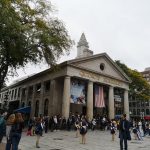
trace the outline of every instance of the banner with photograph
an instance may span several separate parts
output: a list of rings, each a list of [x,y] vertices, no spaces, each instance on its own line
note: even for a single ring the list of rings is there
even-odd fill
[[[71,96],[71,103],[78,104],[86,104],[85,97],[85,87],[86,87],[84,82],[82,82],[78,80],[72,80],[71,83],[71,92],[70,90]]]

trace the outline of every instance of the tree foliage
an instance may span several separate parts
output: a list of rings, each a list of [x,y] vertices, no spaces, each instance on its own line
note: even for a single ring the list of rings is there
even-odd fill
[[[142,77],[141,73],[136,70],[133,70],[129,68],[124,64],[122,63],[118,60],[116,62],[117,64],[126,74],[132,81],[129,85],[129,93],[130,95],[135,97],[140,100],[150,100],[150,86],[146,80]]]
[[[35,64],[44,60],[50,65],[54,65],[59,57],[65,53],[68,53],[70,48],[73,43],[69,36],[64,24],[57,18],[53,17],[53,9],[51,3],[45,0],[1,0],[0,3],[0,90],[6,77],[9,73],[13,73],[16,69],[20,67],[24,67],[27,63],[31,62],[35,63]]]

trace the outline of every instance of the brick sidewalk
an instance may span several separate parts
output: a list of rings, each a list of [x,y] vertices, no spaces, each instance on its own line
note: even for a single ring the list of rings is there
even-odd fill
[[[2,143],[0,145],[0,150],[5,150],[5,145],[6,144]]]

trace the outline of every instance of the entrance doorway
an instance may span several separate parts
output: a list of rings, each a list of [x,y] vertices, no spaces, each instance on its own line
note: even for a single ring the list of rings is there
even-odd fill
[[[85,115],[86,115],[87,108],[88,107],[84,106],[82,108],[82,114]]]

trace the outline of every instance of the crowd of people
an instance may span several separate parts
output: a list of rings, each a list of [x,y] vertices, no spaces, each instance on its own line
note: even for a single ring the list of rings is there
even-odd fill
[[[119,130],[120,146],[121,150],[123,149],[123,142],[124,144],[125,149],[127,149],[127,140],[131,140],[131,132],[133,132],[134,136],[134,138],[138,140],[142,140],[144,135],[145,136],[150,135],[150,131],[149,122],[144,120],[132,120],[128,121],[125,114],[119,119],[115,119],[109,120],[106,115],[102,116],[98,115],[94,116],[92,120],[90,120],[85,116],[82,114],[75,113],[77,114],[70,113],[70,114],[69,118],[62,117],[59,115],[55,115],[51,117],[47,116],[43,116],[31,118],[28,120],[27,129],[26,135],[29,136],[37,136],[36,143],[36,148],[40,148],[39,142],[40,138],[43,134],[43,132],[48,133],[48,130],[52,132],[60,130],[65,130],[69,131],[76,130],[76,137],[80,137],[78,136],[81,135],[81,143],[84,144],[86,143],[86,134],[89,129],[93,131],[96,129],[106,131],[104,130],[109,130],[111,135],[112,135],[112,141],[116,140],[115,139],[116,131]],[[12,146],[12,150],[18,150],[18,146],[21,138],[23,127],[24,129],[24,118],[23,118],[21,113],[9,114],[9,115],[6,113],[2,113],[4,114],[0,114],[0,142],[1,144],[4,134],[6,137],[7,141],[6,146],[6,150],[10,150]]]

